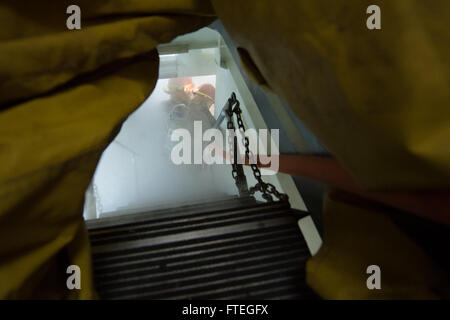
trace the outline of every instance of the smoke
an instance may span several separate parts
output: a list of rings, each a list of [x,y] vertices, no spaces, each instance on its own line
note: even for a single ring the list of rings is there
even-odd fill
[[[174,165],[170,159],[170,138],[168,133],[169,97],[164,91],[168,80],[159,80],[151,96],[125,122],[119,134],[103,154],[94,177],[94,183],[96,187],[97,209],[98,213],[109,213],[126,210],[138,210],[167,207],[175,207],[181,204],[189,204],[207,202],[224,198],[238,194],[231,175],[231,165]],[[215,76],[194,77],[194,84],[198,86],[204,83],[210,83],[215,84]]]

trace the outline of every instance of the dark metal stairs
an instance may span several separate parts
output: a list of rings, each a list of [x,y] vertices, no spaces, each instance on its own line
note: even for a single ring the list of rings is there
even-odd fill
[[[274,203],[258,203],[252,198],[234,198],[206,204],[185,206],[171,209],[138,213],[89,221],[87,222],[93,254],[94,271],[96,286],[101,298],[108,299],[304,299],[316,298],[305,283],[305,264],[310,255],[303,237],[297,225],[297,220],[305,214],[291,209],[288,204]]]

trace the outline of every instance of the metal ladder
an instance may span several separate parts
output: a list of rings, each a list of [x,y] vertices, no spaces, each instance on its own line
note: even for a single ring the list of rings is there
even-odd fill
[[[93,253],[94,275],[97,289],[101,298],[108,299],[309,299],[316,297],[305,283],[305,264],[310,255],[304,239],[297,225],[297,221],[304,213],[290,209],[288,202],[259,203],[251,197],[235,198],[208,203],[87,221]]]

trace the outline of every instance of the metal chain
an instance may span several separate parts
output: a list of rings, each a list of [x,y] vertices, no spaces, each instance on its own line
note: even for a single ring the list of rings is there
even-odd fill
[[[235,102],[235,96],[232,96],[228,101],[228,109],[226,110],[228,118],[227,129],[233,130],[233,135],[228,135],[228,143],[230,147],[229,149],[232,166],[232,176],[235,181],[236,185],[241,196],[245,196],[249,194],[247,182],[243,169],[242,165],[238,164],[237,158],[238,152],[237,138],[235,134],[235,128],[234,123],[232,119],[233,111],[232,107]]]
[[[249,140],[247,136],[245,136],[245,127],[241,115],[240,103],[237,99],[234,91],[228,101],[228,107],[227,114],[228,116],[227,129],[233,130],[234,135],[228,135],[228,141],[232,163],[232,175],[235,180],[241,194],[242,192],[242,180],[245,180],[245,185],[247,184],[244,172],[243,173],[242,165],[237,164],[237,144],[236,129],[233,120],[233,115],[236,114],[237,122],[239,130],[242,136],[242,142],[245,147],[245,151],[246,159],[248,159],[254,176],[257,181],[256,185],[252,187],[246,192],[253,196],[257,191],[261,192],[263,199],[269,202],[274,202],[272,195],[276,197],[280,201],[288,201],[288,196],[285,194],[278,191],[274,185],[264,182],[260,171],[254,159],[254,155],[249,149]]]

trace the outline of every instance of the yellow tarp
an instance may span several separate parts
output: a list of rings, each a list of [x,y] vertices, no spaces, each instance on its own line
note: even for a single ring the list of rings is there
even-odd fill
[[[118,132],[121,124],[150,94],[158,76],[158,56],[155,48],[158,43],[169,41],[177,35],[198,29],[212,22],[210,4],[205,1],[105,1],[78,1],[82,14],[82,30],[68,31],[66,27],[68,1],[14,1],[0,3],[0,153],[0,298],[92,298],[95,294],[92,288],[89,248],[82,216],[84,194],[103,150]],[[66,287],[66,269],[71,263],[81,267],[82,290],[69,291]]]
[[[213,0],[216,12],[233,39],[251,59],[247,66],[257,80],[283,97],[300,118],[319,138],[333,154],[365,188],[380,190],[430,188],[450,188],[450,43],[448,24],[450,17],[450,2],[443,0],[428,2],[420,0],[381,0],[377,1],[359,0],[334,1],[322,0],[241,1],[237,0],[221,1]],[[369,30],[366,26],[366,8],[373,3],[381,8],[381,30]]]
[[[85,193],[101,153],[118,131],[122,122],[150,93],[157,78],[158,58],[154,48],[159,43],[169,41],[177,35],[195,30],[212,22],[213,9],[208,1],[192,0],[76,1],[82,10],[82,30],[72,31],[66,29],[66,11],[69,1],[33,1],[3,0],[0,4],[0,214],[0,298],[95,298],[91,277],[89,248],[81,215]],[[382,31],[369,31],[366,27],[366,8],[371,2],[358,0],[336,1],[319,0],[279,1],[258,0],[246,1],[235,0],[219,1],[213,0],[215,11],[239,46],[247,68],[261,84],[277,92],[361,184],[370,189],[450,188],[450,100],[449,95],[450,31],[445,27],[450,17],[450,2],[442,0],[429,2],[418,0],[377,1],[382,9]],[[360,283],[343,281],[351,278],[320,254],[321,263],[331,267],[311,274],[308,281],[325,298],[367,297],[360,292],[349,289],[338,295],[332,286],[346,284],[350,288],[360,287]],[[78,264],[82,270],[82,291],[68,291],[65,286],[66,271],[68,264]],[[358,224],[345,206],[328,206],[327,214],[340,214],[347,223]],[[356,250],[350,254],[334,249],[343,254],[338,257],[354,265],[359,261],[366,263],[372,256],[359,260],[364,251]],[[429,286],[435,284],[425,281],[417,287],[425,293],[417,297],[430,297]],[[426,259],[419,250],[411,250],[411,261]],[[382,236],[385,223],[379,223],[372,236]],[[394,270],[396,255],[382,261]],[[345,247],[342,235],[330,237]],[[308,271],[317,263],[317,257],[309,262]],[[390,291],[382,297],[400,297]],[[396,236],[391,239],[406,239],[390,228]],[[423,267],[432,270],[431,262]],[[327,280],[331,287],[324,289]]]
[[[236,43],[245,68],[255,81],[283,97],[298,116],[318,137],[338,160],[365,189],[382,191],[423,189],[440,190],[450,188],[450,60],[449,1],[395,0],[368,1],[364,0],[331,1],[327,0],[272,1],[268,0],[248,1],[231,0],[226,1],[212,0],[217,14]],[[324,207],[324,244],[318,254],[307,263],[307,283],[323,297],[331,299],[368,298],[437,298],[450,294],[438,289],[448,286],[448,279],[421,249],[383,213],[327,200]],[[366,267],[373,264],[379,265],[382,273],[382,290],[368,290],[366,286]],[[366,26],[366,8],[375,3],[381,8],[381,30],[369,30]]]

